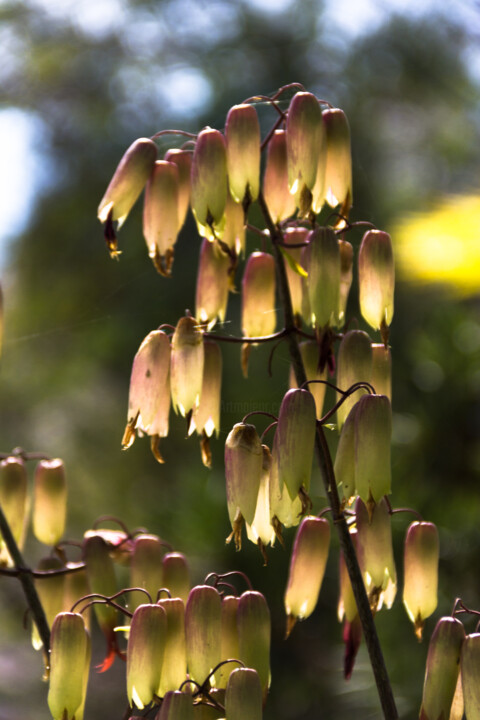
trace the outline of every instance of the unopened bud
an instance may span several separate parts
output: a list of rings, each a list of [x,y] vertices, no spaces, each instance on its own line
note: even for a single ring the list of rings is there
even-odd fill
[[[340,289],[340,254],[339,245],[334,230],[329,227],[322,227],[312,231],[308,237],[310,244],[310,251],[308,255],[308,274],[307,283],[311,322],[316,328],[322,328],[336,324],[339,307]]]
[[[171,367],[171,373],[170,377],[172,402],[176,412],[180,412],[181,416],[186,416],[189,411],[197,407],[199,403],[203,380],[204,356],[203,333],[195,319],[189,316],[185,316],[179,320],[172,338]]]
[[[413,522],[408,528],[405,540],[404,557],[404,582],[403,601],[409,617],[414,624],[417,637],[421,639],[424,620],[434,612],[437,606],[438,567],[439,555],[439,541],[437,527],[431,522]]]
[[[195,587],[190,591],[185,610],[185,623],[187,664],[190,677],[198,683],[203,684],[211,672],[222,659],[220,655],[221,617],[221,598],[217,590],[210,586],[202,585]],[[216,680],[212,679],[211,684],[215,684]]]
[[[136,608],[131,621],[127,649],[127,695],[130,706],[134,705],[140,709],[151,703],[160,685],[167,628],[167,622],[165,610],[157,604],[143,604]]]
[[[360,247],[358,261],[360,309],[363,317],[372,328],[376,330],[388,327],[392,320],[394,308],[394,295],[395,273],[393,252],[391,239],[388,233],[377,230],[369,230],[364,234]]]
[[[48,705],[54,720],[74,720],[83,716],[83,708],[85,700],[89,664],[90,660],[90,640],[81,615],[76,613],[60,613],[56,618],[52,626],[51,641],[49,688],[48,697]]]
[[[33,520],[33,531],[36,538],[41,542],[47,545],[54,545],[59,542],[63,534],[65,526],[67,502],[67,491],[64,466],[62,459],[54,459],[52,460],[41,460],[36,467],[34,481]]]
[[[263,706],[262,689],[258,673],[253,669],[247,667],[234,669],[230,675],[225,694],[225,720],[256,720],[262,720],[262,710]]]
[[[331,207],[341,206],[340,213],[347,217],[352,203],[352,169],[350,131],[348,122],[343,110],[336,108],[327,108],[322,114],[326,135],[327,153],[325,173],[325,199]]]
[[[290,192],[294,196],[301,215],[306,216],[311,209],[312,192],[316,179],[320,154],[324,145],[324,128],[320,106],[315,96],[307,92],[298,92],[292,99],[288,110],[286,128],[288,175],[288,180]]]
[[[420,720],[436,720],[443,717],[449,718],[458,678],[461,651],[465,636],[464,626],[460,621],[452,617],[442,617],[437,623],[429,644],[421,710],[420,711]]]
[[[186,603],[191,586],[190,579],[190,573],[186,557],[182,553],[176,552],[172,552],[164,555],[162,563],[163,567],[163,583],[165,587],[169,589],[172,597],[179,597]]]
[[[230,192],[234,200],[238,203],[242,203],[247,198],[254,202],[258,196],[259,188],[260,162],[260,128],[256,111],[253,105],[241,104],[232,107],[228,112],[225,129],[227,153],[227,168]]]
[[[20,549],[22,548],[25,536],[26,522],[28,507],[28,480],[25,465],[22,459],[12,456],[3,459],[0,463],[0,504],[13,536]],[[9,554],[0,535],[0,565],[4,557],[7,563],[12,563]]]
[[[227,192],[227,167],[225,139],[219,131],[206,126],[198,135],[193,155],[191,171],[191,205],[197,223],[199,234],[211,240],[222,236],[224,227],[224,217]]]
[[[372,370],[372,351],[370,338],[366,332],[359,330],[350,330],[344,334],[339,347],[337,363],[337,385],[344,393],[354,384],[360,382],[370,383]],[[352,407],[367,390],[358,389],[337,408],[337,426],[341,429]],[[337,402],[342,398],[342,394],[337,392]]]
[[[148,592],[153,603],[156,602],[158,590],[163,586],[163,579],[162,560],[165,553],[165,547],[158,536],[147,534],[138,534],[133,541],[133,547],[130,564],[130,587],[140,587]],[[129,604],[132,611],[145,602],[145,595],[142,593],[131,593],[129,600]]]
[[[282,221],[293,215],[296,209],[295,200],[289,191],[287,167],[287,151],[285,130],[276,130],[273,135],[268,145],[266,163],[263,184],[263,192],[266,203],[273,221],[277,224]]]
[[[155,162],[152,172],[146,184],[143,214],[143,232],[147,245],[149,255],[158,271],[164,275],[170,275],[173,258],[173,251],[179,229],[179,214],[178,210],[179,198],[179,184],[178,169],[175,164],[164,160],[160,160]]]
[[[264,699],[270,683],[270,647],[271,627],[270,612],[265,598],[261,593],[254,591],[247,591],[240,596],[237,614],[237,622],[239,641],[239,658],[246,667],[256,670],[260,679]]]
[[[163,699],[160,710],[155,717],[155,720],[194,720],[195,715],[192,695],[190,693],[174,690],[166,693]]]
[[[316,413],[315,402],[312,395],[309,391],[301,389],[291,389],[285,395],[281,404],[276,432],[278,436],[277,453],[274,460],[278,465],[280,484],[285,484],[292,500],[296,497],[302,486],[307,493],[309,489],[316,430]]]

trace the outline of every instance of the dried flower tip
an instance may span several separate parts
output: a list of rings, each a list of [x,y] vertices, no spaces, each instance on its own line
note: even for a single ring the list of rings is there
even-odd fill
[[[306,280],[310,312],[310,321],[317,328],[336,325],[339,308],[340,290],[340,253],[338,241],[332,228],[328,227],[314,229],[309,235],[308,239],[310,244],[309,251],[306,255],[308,262],[307,268],[308,276]]]
[[[141,709],[152,702],[160,685],[165,644],[167,632],[167,620],[164,608],[157,604],[141,604],[135,611],[131,621],[127,649],[127,693],[129,704]]]
[[[463,624],[458,620],[451,617],[442,617],[437,623],[429,644],[423,692],[422,704],[420,714],[420,720],[436,720],[441,717],[449,718],[457,683],[462,645],[465,639],[465,632]]]
[[[263,706],[262,689],[258,673],[254,669],[248,668],[238,668],[233,670],[229,678],[225,694],[225,720],[244,720],[246,717],[249,720],[262,720],[262,710]]]
[[[263,452],[262,445],[255,426],[243,423],[237,423],[233,428],[227,438],[225,445],[225,466],[227,502],[230,521],[233,525],[239,511],[247,523],[251,524],[254,519],[259,489],[263,471]]]
[[[220,655],[220,646],[219,639],[221,635],[221,598],[217,590],[210,586],[203,585],[195,587],[190,591],[186,605],[185,614],[185,623],[187,664],[190,677],[198,683],[203,684],[210,673],[222,659]],[[215,685],[215,678],[211,678],[210,683]]]
[[[190,203],[190,192],[192,155],[192,151],[177,149],[169,149],[165,155],[165,160],[176,165],[178,169],[178,231],[183,226]]]
[[[372,351],[370,338],[366,332],[359,330],[352,330],[345,333],[341,341],[338,352],[337,369],[337,386],[345,393],[354,383],[363,382],[369,383],[371,379],[372,367]],[[341,429],[350,411],[360,397],[366,393],[366,389],[358,389],[337,408],[337,420],[338,428]],[[341,393],[337,393],[337,403],[343,397]]]
[[[254,591],[247,591],[240,596],[237,613],[237,621],[239,644],[239,654],[238,659],[242,661],[246,667],[256,670],[260,680],[264,700],[270,684],[270,649],[271,625],[270,612],[265,598],[261,593]]]
[[[36,538],[41,542],[47,545],[54,545],[59,542],[63,534],[65,526],[67,498],[67,491],[64,465],[62,460],[57,458],[52,460],[43,460],[39,462],[35,470],[34,485],[33,516],[33,531]]]
[[[332,207],[340,206],[340,212],[344,217],[348,217],[352,202],[352,169],[350,131],[348,122],[343,110],[336,108],[330,108],[323,111],[322,115],[326,134],[326,143],[327,147],[326,154],[325,181],[325,200]]]
[[[285,395],[281,404],[276,432],[278,439],[276,446],[277,450],[273,461],[277,463],[280,485],[285,484],[292,500],[296,498],[301,488],[308,492],[310,484],[311,469],[313,457],[316,428],[316,411],[314,398],[309,391],[301,389],[291,389]]]
[[[287,150],[285,130],[276,130],[273,135],[268,145],[265,171],[263,181],[263,192],[266,203],[273,221],[277,224],[282,221],[293,215],[296,209],[295,200],[289,192],[287,165]]]
[[[286,129],[288,180],[290,193],[294,196],[301,215],[306,216],[311,209],[312,193],[316,180],[320,154],[324,146],[325,138],[325,133],[320,106],[315,96],[307,92],[298,92],[292,99],[288,111]]]
[[[227,156],[227,168],[230,192],[235,202],[240,203],[247,201],[255,201],[258,197],[260,177],[260,128],[257,113],[253,105],[241,104],[232,107],[228,112],[225,129]]]
[[[392,320],[394,308],[394,295],[395,273],[393,252],[391,239],[388,233],[377,230],[369,230],[364,234],[360,247],[358,261],[360,308],[362,315],[369,325],[376,330],[381,329],[383,336]]]
[[[49,687],[48,696],[48,705],[54,720],[74,720],[83,716],[83,708],[85,700],[90,658],[90,640],[81,614],[64,612],[57,615],[52,627],[51,642]]]
[[[195,319],[189,316],[185,316],[179,320],[172,338],[171,367],[171,373],[170,377],[172,402],[175,410],[185,417],[190,411],[198,406],[202,387],[204,364],[204,356],[203,333]]]
[[[147,245],[149,255],[160,274],[169,275],[173,258],[173,250],[179,229],[179,215],[178,211],[179,197],[179,186],[178,167],[173,163],[159,159],[155,164],[146,185],[143,214],[143,232]]]
[[[222,238],[225,220],[224,216],[227,193],[227,171],[226,144],[223,135],[218,131],[207,126],[198,135],[193,155],[191,171],[191,205],[197,224],[199,234],[211,240],[217,237]]]
[[[439,541],[437,527],[431,522],[413,522],[408,528],[405,541],[404,556],[404,582],[403,601],[409,617],[414,624],[417,637],[421,639],[424,620],[432,614],[437,606],[438,567],[439,555]]]

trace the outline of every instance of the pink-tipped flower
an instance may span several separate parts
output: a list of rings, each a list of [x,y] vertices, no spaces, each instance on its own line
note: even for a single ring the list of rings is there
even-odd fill
[[[164,158],[167,161],[176,165],[178,169],[178,229],[180,230],[184,223],[188,209],[190,205],[190,192],[192,155],[192,151],[178,149],[174,148],[167,151]]]
[[[365,320],[373,329],[385,331],[392,321],[394,306],[394,294],[395,272],[392,243],[389,233],[377,230],[369,230],[364,234],[360,247],[358,261],[360,311]]]
[[[255,252],[250,255],[246,264],[242,281],[242,332],[245,337],[261,337],[274,333],[276,325],[275,294],[275,263],[272,255],[262,252]]]
[[[226,144],[223,135],[217,130],[207,127],[198,134],[193,155],[191,171],[191,204],[200,236],[213,240],[216,236],[222,238],[225,220],[224,216],[227,193],[227,171]]]
[[[204,364],[204,354],[203,333],[195,319],[189,316],[185,316],[179,320],[172,338],[171,365],[170,377],[172,402],[175,410],[185,417],[193,409],[198,407],[202,387]]]
[[[291,555],[287,588],[285,592],[284,601],[287,618],[287,635],[289,634],[295,622],[307,618],[315,608],[323,579],[327,560],[330,540],[330,523],[325,519],[312,516],[308,516],[303,518],[296,535]]]
[[[225,694],[225,720],[262,720],[262,712],[263,706],[262,689],[258,673],[253,669],[247,667],[234,669],[230,675]]]
[[[254,591],[247,591],[240,596],[237,614],[237,622],[239,642],[239,658],[246,667],[256,670],[260,679],[264,700],[270,683],[270,649],[271,625],[270,612],[265,598],[261,593]]]
[[[478,670],[480,663],[480,633],[473,633],[466,636],[462,646],[461,657],[461,672],[463,693],[465,714],[467,720],[478,720],[480,717],[480,686],[478,680]]]
[[[129,633],[127,649],[127,693],[129,704],[141,709],[150,704],[157,693],[161,680],[163,660],[167,630],[167,620],[164,608],[157,604],[143,604],[136,608],[132,618]]]
[[[422,704],[420,712],[420,720],[437,720],[441,718],[450,718],[450,713],[458,679],[461,650],[465,637],[464,625],[458,620],[452,617],[442,617],[437,623],[429,644],[423,692]]]
[[[121,227],[144,187],[156,161],[157,153],[156,145],[152,140],[145,138],[139,138],[128,148],[121,160],[100,203],[97,214],[99,219],[102,223],[109,221],[117,221],[117,229]],[[114,237],[109,244],[109,249],[112,257],[116,257],[118,253],[116,241]]]
[[[434,612],[437,606],[438,569],[439,555],[439,541],[437,528],[432,522],[413,522],[408,528],[405,540],[404,555],[404,580],[403,601],[408,615],[414,626],[417,637],[421,639],[424,620]]]
[[[28,509],[28,480],[25,465],[22,459],[12,456],[3,459],[0,463],[0,504],[13,536],[18,546],[22,548],[24,542]],[[0,533],[0,565],[11,564],[11,559]]]
[[[322,418],[324,401],[326,389],[327,371],[326,367],[322,370],[319,369],[319,356],[320,352],[319,347],[316,341],[303,341],[299,346],[306,374],[307,380],[316,380],[321,382],[309,383],[308,388],[315,400],[316,412],[317,419]],[[290,388],[296,388],[297,386],[293,365],[290,369],[290,378],[289,382]]]
[[[67,491],[64,465],[62,460],[57,458],[50,460],[41,460],[36,467],[34,481],[33,518],[33,531],[36,538],[41,542],[47,545],[54,545],[59,542],[63,534],[65,526],[67,503]]]
[[[49,686],[48,697],[48,704],[53,720],[82,720],[90,659],[90,640],[82,616],[76,613],[60,613],[56,618],[52,626],[51,641]]]
[[[211,242],[204,238],[201,245],[196,288],[196,316],[201,324],[206,324],[209,331],[218,320],[224,321],[226,312],[230,282],[229,270],[231,263],[229,256],[222,251],[217,241]]]
[[[143,232],[149,255],[159,273],[168,276],[171,272],[175,245],[180,225],[178,208],[179,202],[179,179],[177,166],[173,163],[163,160],[157,160],[146,184],[143,214]]]
[[[222,659],[220,655],[221,617],[221,597],[217,590],[211,586],[201,585],[195,587],[190,591],[185,610],[185,623],[187,664],[190,677],[198,683],[203,684],[211,672]],[[216,680],[212,678],[210,682],[214,685]]]
[[[322,115],[326,134],[326,143],[325,194],[326,202],[332,207],[340,206],[340,213],[347,217],[352,204],[352,169],[350,131],[348,122],[343,110],[336,108],[330,108],[323,111]]]
[[[338,351],[336,384],[344,393],[353,385],[358,382],[370,383],[372,370],[372,351],[370,338],[366,332],[359,330],[350,330],[343,335]],[[367,389],[358,389],[337,408],[337,426],[341,429],[350,411],[360,397],[366,393]],[[337,402],[342,398],[342,394],[337,392]]]
[[[234,532],[236,523],[241,522],[240,515],[249,524],[253,523],[259,489],[263,471],[263,453],[262,444],[254,425],[243,423],[237,423],[233,428],[227,438],[225,445],[225,467],[227,503],[229,516]]]
[[[314,398],[308,390],[298,389],[291,389],[285,395],[281,404],[276,432],[278,437],[277,450],[274,460],[278,466],[279,479],[281,485],[285,484],[292,500],[297,496],[301,488],[308,492],[310,484],[311,469],[312,465],[316,430],[316,410]]]
[[[384,602],[388,609],[392,606],[396,592],[396,574],[392,543],[391,520],[388,506],[384,498],[376,504],[370,515],[365,504],[361,498],[357,498],[355,506],[357,533],[357,553],[372,611],[380,610]]]
[[[225,128],[227,155],[227,169],[230,192],[236,203],[243,203],[245,199],[249,201],[256,201],[259,192],[260,172],[260,128],[257,113],[253,105],[245,104],[232,106],[228,113]]]
[[[234,660],[238,658],[239,654],[238,640],[237,617],[239,598],[235,596],[227,595],[222,598],[221,617],[221,656],[222,660]],[[224,689],[233,670],[239,666],[239,662],[223,663],[216,674],[217,686],[220,689]]]
[[[163,573],[162,562],[165,551],[165,547],[158,536],[150,534],[139,534],[134,538],[130,564],[130,587],[140,587],[146,590],[154,603],[156,602],[158,590],[163,587]],[[129,597],[129,604],[132,611],[145,602],[145,594],[140,593],[132,593]]]
[[[164,648],[163,664],[160,684],[155,693],[162,698],[168,691],[177,690],[186,679],[187,675],[186,644],[185,637],[185,606],[183,600],[177,596],[170,598],[162,598],[158,604],[165,610],[167,626]]]
[[[176,690],[167,692],[164,697],[159,711],[155,717],[155,720],[193,720],[198,717],[194,712],[193,698],[190,693]],[[201,705],[197,705],[196,708],[201,708]]]
[[[134,358],[130,380],[128,407],[128,420],[122,443],[125,449],[133,444],[135,437],[135,432],[164,437],[168,435],[170,402],[170,355],[171,351],[169,337],[162,331],[156,330],[149,333],[142,343]]]
[[[336,325],[339,308],[340,290],[340,254],[339,245],[334,230],[329,227],[322,227],[311,231],[308,237],[310,244],[308,255],[308,278],[306,279],[311,323],[317,328]]]
[[[355,482],[356,490],[365,503],[371,507],[373,503],[379,502],[384,495],[391,494],[391,455],[392,413],[389,399],[382,395],[367,395],[360,398],[355,415]]]
[[[246,523],[247,536],[250,541],[262,547],[273,543],[275,538],[275,533],[271,524],[270,493],[270,477],[272,461],[272,457],[269,449],[266,445],[262,445],[263,455],[262,474],[259,487],[254,518],[251,524]]]
[[[353,279],[353,246],[347,241],[339,239],[340,263],[340,291],[339,300],[338,323],[338,327],[342,327],[344,325],[345,321],[348,298]]]
[[[375,389],[376,393],[386,395],[392,402],[392,361],[390,348],[382,343],[372,343],[372,364],[371,383]]]
[[[191,587],[189,566],[186,557],[182,553],[176,552],[172,552],[164,555],[162,563],[163,567],[163,580],[164,586],[170,590],[171,596],[180,598],[186,603]]]
[[[286,131],[288,179],[290,193],[294,196],[301,215],[307,215],[311,208],[312,192],[316,182],[320,154],[324,148],[325,132],[320,106],[317,99],[313,94],[306,92],[298,92],[291,100],[287,116]]]
[[[291,216],[295,213],[296,206],[294,197],[290,194],[288,182],[286,134],[284,130],[276,130],[273,135],[268,144],[266,163],[263,181],[263,192],[266,203],[273,221],[277,224]]]
[[[34,578],[34,583],[41,603],[43,607],[48,625],[52,627],[55,617],[65,609],[64,604],[64,596],[66,575],[62,574]],[[59,570],[63,569],[64,565],[58,557],[54,556],[41,559],[38,564],[36,569],[40,571]],[[34,622],[32,626],[32,644],[35,650],[39,650],[44,644]]]

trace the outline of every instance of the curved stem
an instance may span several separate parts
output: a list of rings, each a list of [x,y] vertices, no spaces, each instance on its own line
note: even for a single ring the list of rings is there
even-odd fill
[[[332,511],[334,525],[336,526],[342,551],[354,594],[383,713],[386,720],[397,720],[398,714],[386,667],[362,576],[346,520],[341,508],[333,467],[332,460],[323,428],[317,424],[315,443],[315,451],[327,497]],[[272,240],[272,247],[276,265],[279,294],[284,313],[284,323],[289,349],[298,387],[305,383],[307,379],[295,332],[291,332],[294,325],[294,318],[285,267],[278,243],[282,241],[282,234],[273,222],[261,192],[258,201]]]

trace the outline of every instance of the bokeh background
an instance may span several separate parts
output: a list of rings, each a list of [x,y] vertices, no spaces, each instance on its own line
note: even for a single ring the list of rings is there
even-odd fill
[[[121,452],[131,361],[143,337],[162,322],[174,323],[186,308],[193,308],[199,240],[190,217],[177,245],[173,281],[158,277],[148,258],[141,232],[141,206],[135,208],[119,236],[122,255],[118,264],[109,259],[95,210],[122,152],[136,138],[173,126],[195,132],[207,124],[222,129],[229,107],[254,94],[269,93],[294,80],[347,112],[352,130],[354,170],[354,219],[369,220],[392,234],[397,260],[396,310],[391,334],[394,382],[393,506],[412,506],[439,526],[441,542],[439,608],[426,624],[426,641],[419,646],[402,606],[400,590],[393,610],[380,612],[376,621],[402,718],[418,716],[428,638],[439,615],[450,612],[455,597],[480,610],[479,552],[480,548],[480,323],[479,312],[480,4],[472,0],[455,0],[439,10],[427,0],[100,0],[0,0],[0,262],[5,304],[5,331],[0,378],[0,451],[19,446],[64,458],[69,482],[68,538],[79,538],[100,514],[117,514],[131,527],[146,526],[189,556],[194,582],[201,582],[207,572],[242,568],[268,599],[273,617],[272,687],[264,718],[291,720],[379,717],[379,708],[366,653],[362,646],[351,681],[343,681],[341,627],[336,620],[338,547],[334,543],[317,611],[284,641],[283,598],[292,533],[286,533],[287,552],[275,547],[265,568],[257,549],[247,543],[240,554],[223,542],[229,531],[223,476],[223,441],[248,406],[277,407],[287,384],[288,360],[281,348],[274,357],[272,378],[267,373],[268,350],[254,351],[248,382],[241,376],[238,347],[224,346],[222,428],[213,448],[213,471],[202,468],[196,438],[186,440],[184,423],[174,417],[170,436],[163,446],[166,464],[158,465],[141,439],[127,452]],[[41,657],[31,649],[23,598],[15,581],[0,577],[0,720],[47,720],[46,687],[41,681]],[[104,676],[92,673],[86,719],[121,718],[125,708],[124,667],[119,663]],[[400,515],[392,521],[400,587],[403,536],[410,518]],[[232,295],[225,330],[238,333],[239,295]],[[29,537],[25,554],[33,565],[45,551]],[[101,660],[102,639],[94,637],[95,654]],[[269,121],[268,109],[259,107],[265,131]],[[353,290],[349,314],[358,314]],[[319,478],[313,493],[321,503]]]

